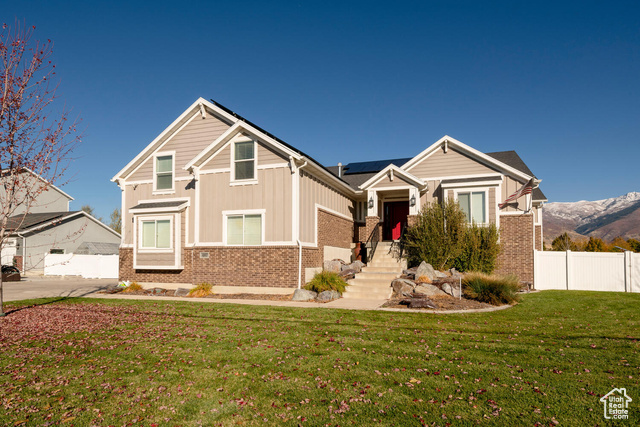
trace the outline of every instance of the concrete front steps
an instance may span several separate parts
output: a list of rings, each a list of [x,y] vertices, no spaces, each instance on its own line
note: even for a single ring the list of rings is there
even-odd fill
[[[348,299],[381,300],[389,299],[392,293],[391,282],[402,274],[402,270],[406,267],[404,261],[398,262],[390,253],[392,242],[380,242],[377,247],[373,258],[366,267],[363,267],[362,272],[355,275],[355,278],[348,281],[349,285],[342,297]]]

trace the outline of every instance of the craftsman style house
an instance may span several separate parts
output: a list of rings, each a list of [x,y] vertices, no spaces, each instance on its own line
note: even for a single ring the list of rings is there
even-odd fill
[[[328,259],[340,258],[349,261],[356,242],[366,242],[376,228],[382,240],[399,239],[403,225],[415,218],[423,204],[448,197],[458,200],[470,220],[480,224],[495,223],[500,229],[503,248],[499,263],[502,272],[516,272],[524,280],[533,281],[533,251],[542,247],[542,204],[547,200],[537,186],[539,182],[515,152],[483,153],[447,136],[428,146],[414,157],[325,167],[311,157],[215,102],[200,98],[192,105],[113,178],[122,191],[122,240],[120,252],[120,279],[147,283],[195,284],[207,281],[213,285],[290,288],[302,283]],[[535,190],[501,207],[502,203],[528,182]]]

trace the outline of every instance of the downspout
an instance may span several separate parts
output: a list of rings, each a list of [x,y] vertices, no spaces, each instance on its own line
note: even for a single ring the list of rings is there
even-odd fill
[[[297,240],[298,246],[299,247],[298,272],[298,289],[301,289],[302,273],[302,246],[301,242],[298,238]]]
[[[298,256],[298,289],[301,289],[302,275],[302,244],[299,238],[300,222],[300,211],[298,206],[297,213],[298,218],[296,218],[298,231],[298,236],[296,239],[298,246],[299,251]],[[300,170],[308,164],[308,161],[305,159],[304,163],[300,166],[296,166],[294,157],[292,156],[289,157],[291,164],[293,174],[294,173],[299,173]],[[298,185],[298,196],[299,195],[300,189]],[[300,203],[299,196],[297,202]]]

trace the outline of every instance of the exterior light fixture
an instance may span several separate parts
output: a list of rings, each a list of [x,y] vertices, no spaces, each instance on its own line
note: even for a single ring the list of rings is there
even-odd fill
[[[374,205],[374,202],[373,197],[370,197],[368,204],[369,209],[372,209]]]
[[[415,195],[412,195],[411,199],[410,200],[410,206],[412,207],[416,205],[416,200]]]

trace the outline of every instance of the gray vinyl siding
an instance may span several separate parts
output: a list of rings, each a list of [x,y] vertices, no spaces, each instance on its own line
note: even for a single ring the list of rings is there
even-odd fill
[[[175,193],[170,195],[153,195],[153,185],[149,183],[145,184],[130,185],[126,185],[125,194],[125,207],[122,213],[123,229],[123,244],[128,245],[133,244],[133,221],[132,223],[133,214],[129,213],[130,208],[137,205],[140,200],[160,200],[168,198],[182,198],[189,199],[190,203],[190,207],[185,208],[188,214],[187,221],[189,221],[188,230],[189,236],[185,236],[190,244],[194,239],[195,209],[194,211],[195,201],[195,188],[192,187],[191,181],[183,180],[185,181],[177,181],[175,187]]]
[[[21,246],[22,253],[25,254],[24,261],[27,270],[44,270],[44,257],[52,248],[59,249],[63,249],[67,253],[73,253],[83,242],[99,242],[120,244],[120,237],[83,215],[79,215],[67,220],[65,220],[52,227],[35,233],[26,235],[26,245],[22,241]]]
[[[231,148],[232,144],[229,144],[204,163],[200,169],[204,171],[208,170],[227,169],[231,169]],[[262,142],[258,142],[257,155],[258,166],[276,165],[286,163],[289,161],[285,156],[277,153]]]
[[[265,243],[274,242],[290,242],[292,238],[292,175],[288,167],[258,170],[258,184],[230,186],[230,172],[207,174],[201,175],[200,180],[201,187],[200,202],[200,242],[213,243],[223,243],[223,211],[235,211],[264,209]]]
[[[311,243],[316,241],[317,228],[316,221],[316,204],[341,214],[349,218],[353,218],[355,211],[354,201],[344,195],[322,181],[311,175],[303,171],[300,181],[300,236],[302,242]]]
[[[423,179],[438,177],[460,176],[482,174],[495,174],[496,171],[462,153],[456,151],[450,147],[445,154],[444,149],[439,149],[427,158],[408,169],[408,172],[417,177]]]
[[[395,174],[393,180],[391,180],[388,172],[385,177],[379,182],[372,186],[371,189],[380,189],[398,187],[403,187],[410,186],[414,188],[415,184],[410,183],[402,178]]]
[[[504,176],[502,184],[502,193],[500,202],[504,201],[508,197],[522,187],[524,184],[508,176]],[[519,208],[521,209],[525,208],[526,204],[525,201],[526,199],[524,195],[517,200]],[[511,206],[507,206],[500,211],[502,212],[515,212],[519,210]]]
[[[44,184],[40,179],[36,178],[32,175],[22,174],[21,177],[24,177],[23,187],[29,187],[32,194],[37,194],[35,201],[29,206],[23,203],[16,207],[11,216],[22,214],[26,212],[31,213],[62,212],[69,211],[69,203],[71,199],[50,185],[45,191],[43,188]],[[0,185],[0,200],[6,201],[6,191],[3,185]],[[15,200],[23,200],[22,196],[16,195]]]
[[[210,144],[226,131],[230,126],[226,123],[211,114],[207,114],[204,120],[198,111],[192,120],[166,143],[157,150],[158,152],[175,151],[174,173],[176,177],[182,177],[190,175],[183,167]],[[153,179],[153,164],[154,158],[152,154],[150,157],[144,161],[137,171],[127,177],[127,181],[134,181],[149,180]]]

